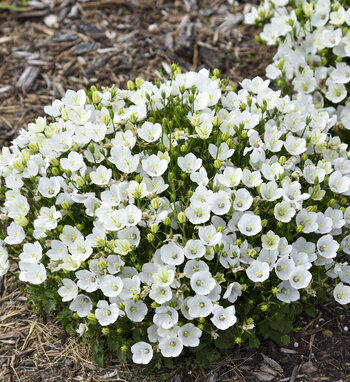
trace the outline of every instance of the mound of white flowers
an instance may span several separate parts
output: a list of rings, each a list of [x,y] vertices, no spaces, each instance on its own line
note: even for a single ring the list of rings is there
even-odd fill
[[[0,275],[6,274],[12,261],[20,280],[40,287],[47,305],[53,297],[66,307],[65,318],[81,333],[94,333],[113,336],[124,352],[131,351],[133,362],[147,364],[156,353],[166,357],[178,357],[185,347],[197,347],[201,340],[208,342],[225,337],[225,330],[234,327],[237,335],[229,341],[239,343],[245,333],[254,333],[258,326],[259,314],[316,295],[322,288],[332,292],[336,301],[345,305],[350,299],[350,267],[346,261],[350,252],[350,208],[347,203],[350,192],[350,164],[346,144],[326,133],[336,122],[328,114],[315,108],[304,98],[294,102],[269,88],[269,82],[258,78],[243,81],[238,92],[206,70],[183,74],[173,65],[174,74],[171,80],[155,84],[138,79],[128,83],[128,90],[116,89],[67,91],[65,97],[44,108],[49,118],[39,118],[17,137],[10,148],[3,147],[0,159],[2,214],[0,257]]]
[[[349,2],[343,1],[317,0],[311,3],[305,0],[264,0],[258,8],[254,8],[246,16],[246,24],[265,24],[259,37],[268,45],[274,45],[278,42],[278,49],[273,59],[273,63],[266,68],[266,74],[271,79],[278,79],[287,81],[292,87],[296,93],[311,96],[316,105],[329,107],[329,112],[336,112],[340,123],[347,129],[350,129],[350,103],[348,102],[350,94],[350,13]]]

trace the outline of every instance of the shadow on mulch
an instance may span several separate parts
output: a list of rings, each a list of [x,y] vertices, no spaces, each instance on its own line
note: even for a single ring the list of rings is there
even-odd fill
[[[182,1],[162,0],[106,0],[82,2],[74,0],[56,0],[52,2],[28,1],[28,12],[18,13],[0,12],[0,146],[9,144],[18,131],[43,113],[43,106],[62,96],[67,89],[77,89],[92,85],[125,87],[128,80],[138,77],[151,80],[169,76],[171,62],[176,62],[185,70],[198,70],[204,67],[211,69],[217,68],[234,83],[262,74],[274,52],[272,48],[263,47],[255,42],[256,28],[242,24],[242,15],[250,7],[244,4],[238,5],[235,14],[226,0],[186,0]],[[350,335],[344,328],[350,325],[349,307],[342,307],[332,303],[319,308],[316,318],[300,317],[296,323],[300,330],[294,333],[289,349],[280,349],[271,342],[265,342],[259,350],[243,347],[203,369],[197,368],[188,358],[174,370],[162,371],[148,375],[143,367],[122,364],[112,357],[106,369],[101,369],[94,363],[89,347],[83,344],[77,336],[67,335],[53,319],[36,315],[26,303],[25,292],[13,276],[7,275],[0,286],[0,382],[74,381],[181,382],[226,382],[281,381],[288,382],[335,381],[350,382]]]

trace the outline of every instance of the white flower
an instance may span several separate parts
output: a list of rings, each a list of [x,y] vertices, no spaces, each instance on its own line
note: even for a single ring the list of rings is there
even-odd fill
[[[175,271],[173,269],[163,266],[161,266],[152,276],[153,279],[156,284],[161,287],[166,287],[170,285],[171,285],[174,280],[175,275]]]
[[[320,256],[322,256],[326,258],[335,258],[337,254],[337,252],[339,248],[339,244],[334,240],[333,239],[332,235],[328,234],[321,237],[317,242],[317,249]]]
[[[233,202],[233,206],[235,210],[240,211],[244,211],[248,210],[251,206],[253,202],[253,198],[250,194],[248,190],[247,190],[243,188],[233,191],[233,193],[235,196],[235,198]]]
[[[42,195],[47,198],[52,198],[56,196],[59,193],[60,189],[60,183],[57,177],[48,178],[44,177],[39,178],[38,190],[41,195]]]
[[[262,238],[262,247],[267,250],[274,250],[278,248],[280,237],[270,230],[267,234],[262,235],[261,240]]]
[[[255,215],[252,213],[244,213],[238,222],[238,228],[240,232],[244,235],[249,236],[253,236],[259,233],[262,229],[261,220],[260,216]]]
[[[252,172],[248,169],[244,169],[242,173],[242,182],[245,186],[250,188],[257,187],[262,183],[261,175],[260,171],[254,171]]]
[[[300,224],[303,228],[302,232],[307,233],[313,232],[317,230],[318,229],[317,218],[317,214],[313,212],[310,212],[305,209],[301,209],[296,216],[296,222],[299,227]]]
[[[286,223],[290,222],[294,216],[296,212],[294,208],[287,201],[283,201],[281,202],[276,204],[274,208],[274,215],[277,220]]]
[[[177,161],[177,163],[180,168],[183,172],[189,173],[193,173],[197,171],[201,167],[202,163],[202,159],[197,158],[193,153],[189,153],[184,157],[179,157]]]
[[[191,239],[189,240],[188,240],[184,248],[183,247],[183,252],[186,257],[186,258],[191,259],[201,258],[205,253],[205,247],[200,240],[195,240]]]
[[[139,155],[132,155],[130,150],[127,148],[116,147],[112,147],[111,151],[110,152],[111,156],[108,158],[117,168],[120,172],[129,174],[135,172],[138,166],[139,162]]]
[[[77,286],[81,289],[87,292],[92,292],[96,291],[99,287],[99,283],[97,278],[96,275],[89,271],[85,269],[84,270],[80,270],[75,273],[78,279]]]
[[[293,260],[288,257],[290,256],[284,256],[279,259],[278,260],[275,265],[275,272],[279,279],[284,280],[288,280],[290,274],[295,267],[295,264]]]
[[[224,299],[228,299],[229,302],[234,303],[237,299],[239,297],[242,295],[242,286],[238,282],[234,282],[230,284],[229,284],[226,291],[223,296]]]
[[[230,306],[226,308],[224,308],[221,306],[216,305],[213,310],[213,316],[211,319],[212,323],[219,329],[221,330],[225,330],[232,326],[236,323],[237,319],[235,315],[235,308],[234,306]]]
[[[5,243],[10,244],[8,245],[13,245],[22,243],[25,238],[25,233],[22,227],[13,222],[7,227],[7,235],[5,239],[4,238]]]
[[[278,286],[279,291],[276,295],[277,298],[282,301],[286,303],[290,303],[291,302],[296,301],[300,298],[300,294],[298,290],[298,289],[293,288],[289,282],[290,281],[282,281]]]
[[[201,295],[197,295],[193,297],[191,297],[187,300],[188,312],[191,317],[196,318],[202,317],[206,317],[211,314],[213,307],[213,305],[210,299],[206,296]]]
[[[157,308],[156,307],[155,313],[153,317],[153,322],[158,326],[163,328],[164,329],[168,329],[174,326],[178,321],[178,313],[174,308],[167,306],[161,306]]]
[[[298,138],[292,135],[288,135],[288,136],[284,144],[285,147],[289,154],[294,155],[299,155],[303,153],[307,150],[306,144],[306,140],[302,138]]]
[[[58,294],[62,297],[62,301],[65,302],[66,301],[70,301],[76,297],[77,297],[78,293],[78,288],[76,284],[71,279],[66,278],[62,279],[62,285],[58,290]]]
[[[101,300],[97,302],[97,308],[95,311],[95,316],[101,326],[107,326],[113,324],[117,319],[119,315],[119,310],[118,306],[114,303],[110,305],[107,301]]]
[[[194,292],[199,295],[208,295],[214,288],[216,284],[215,280],[214,279],[209,271],[199,271],[195,273],[194,273],[190,280],[191,286]]]
[[[247,273],[248,278],[254,282],[262,282],[266,280],[269,276],[269,264],[265,262],[262,262],[258,260],[253,260],[250,265],[246,270],[246,275]]]
[[[37,285],[42,283],[46,280],[47,276],[46,268],[45,268],[44,264],[30,263],[19,262],[21,271],[19,277],[21,281],[29,282],[29,283]]]
[[[153,356],[153,350],[150,344],[142,341],[134,344],[130,349],[133,355],[132,358],[134,363],[141,364],[148,364],[151,360]]]
[[[107,275],[102,278],[101,278],[99,283],[99,287],[103,293],[106,297],[115,297],[119,295],[122,291],[123,287],[123,283],[122,278],[111,275]]]
[[[146,305],[143,301],[139,300],[136,303],[132,300],[128,300],[124,302],[125,308],[125,312],[127,316],[131,321],[135,322],[139,322],[143,321],[143,320],[146,315],[148,311],[148,309]]]
[[[25,243],[23,246],[23,251],[19,256],[20,260],[24,262],[31,263],[36,263],[40,261],[42,257],[42,248],[39,242],[34,242],[36,243]]]
[[[110,169],[105,168],[107,167],[100,165],[96,170],[91,172],[90,175],[91,180],[94,184],[102,186],[103,185],[107,185],[109,182],[112,176],[112,170]]]
[[[193,347],[197,347],[199,344],[200,340],[199,340],[202,334],[201,330],[191,323],[187,323],[181,327],[180,328],[178,332],[179,339],[181,340],[184,346]]]
[[[344,305],[350,303],[350,286],[345,285],[342,283],[338,283],[334,289],[333,291],[333,295],[336,301],[339,303]]]
[[[222,237],[222,233],[216,231],[216,230],[215,226],[211,225],[207,226],[200,226],[198,231],[198,235],[201,242],[206,245],[209,246],[214,246],[219,243]]]
[[[159,304],[163,304],[168,301],[172,300],[172,295],[171,288],[168,286],[165,287],[154,284],[153,284],[149,293],[149,297],[155,301]]]
[[[162,128],[160,124],[158,123],[153,124],[153,123],[147,121],[142,124],[142,126],[137,131],[139,137],[149,143],[157,141],[160,137],[162,132]]]
[[[293,271],[291,272],[289,276],[289,280],[290,284],[293,288],[298,289],[306,288],[309,284],[312,278],[312,276],[310,272],[305,269],[304,265],[300,265],[300,266],[295,267]]]
[[[142,167],[143,169],[149,176],[154,177],[158,177],[162,175],[166,171],[168,166],[168,162],[164,159],[160,159],[157,155],[152,154],[152,155],[142,160]]]
[[[228,213],[230,209],[231,205],[231,203],[228,194],[224,191],[220,191],[211,195],[209,200],[210,208],[213,213],[217,215],[224,215]]]
[[[82,294],[81,294],[74,298],[74,299],[69,306],[70,307],[68,308],[77,313],[79,317],[85,317],[89,315],[91,311],[92,307],[92,303],[90,298],[89,297]]]
[[[227,145],[228,144],[224,142],[220,144],[220,147],[217,147],[217,146],[213,144],[209,144],[208,149],[209,152],[213,158],[213,159],[217,159],[221,161],[222,161],[226,160],[232,156],[234,152],[234,149],[229,149],[229,146]]]
[[[182,248],[177,245],[174,243],[170,243],[163,246],[162,246],[160,250],[161,256],[162,261],[167,264],[172,265],[178,265],[182,264],[184,260],[184,256]]]
[[[223,173],[224,174],[219,174],[217,175],[217,179],[223,186],[228,187],[236,187],[240,182],[242,178],[242,173],[243,175],[242,169],[238,168],[228,167],[226,167]]]
[[[74,151],[73,151],[69,153],[67,158],[63,158],[59,161],[63,169],[73,171],[71,172],[77,171],[84,166],[84,160],[82,155]]]
[[[182,342],[179,338],[175,337],[163,337],[159,342],[159,348],[161,352],[164,357],[177,357],[181,352],[183,348],[183,346]]]

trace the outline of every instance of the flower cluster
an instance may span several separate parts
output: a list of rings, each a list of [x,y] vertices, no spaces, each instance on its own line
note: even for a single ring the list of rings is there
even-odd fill
[[[88,332],[97,326],[103,334],[117,332],[136,363],[149,363],[156,351],[166,357],[177,357],[185,347],[197,347],[201,341],[224,336],[227,329],[237,327],[236,343],[240,342],[241,334],[255,328],[257,316],[245,317],[247,305],[256,304],[259,311],[267,311],[270,305],[290,303],[312,294],[329,279],[335,285],[334,298],[343,305],[350,301],[350,265],[345,261],[350,252],[350,208],[347,203],[350,192],[350,163],[346,144],[327,133],[336,120],[303,100],[292,100],[269,88],[269,82],[258,78],[243,81],[238,92],[207,70],[183,74],[175,65],[172,79],[154,84],[139,79],[128,83],[128,90],[116,89],[67,91],[65,97],[44,108],[49,118],[39,118],[15,139],[11,148],[4,147],[0,157],[1,197],[4,202],[1,212],[0,276],[10,268],[9,259],[18,263],[20,280],[35,285],[54,286],[62,304],[67,306],[79,332]],[[134,344],[130,339],[135,328],[141,336]]]
[[[346,129],[350,129],[350,103],[348,103],[350,92],[350,13],[349,2],[324,0],[309,2],[305,0],[300,1],[273,0],[263,1],[258,9],[254,8],[246,16],[245,22],[250,24],[257,23],[261,25],[265,24],[259,38],[268,45],[278,44],[278,49],[273,59],[273,63],[267,66],[266,73],[270,79],[279,79],[282,86],[282,81],[286,81],[298,95],[307,95],[312,98],[314,103],[320,107],[327,106],[330,113],[337,113],[339,121]]]

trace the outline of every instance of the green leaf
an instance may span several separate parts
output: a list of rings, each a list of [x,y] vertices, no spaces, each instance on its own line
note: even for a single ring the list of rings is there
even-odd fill
[[[258,336],[253,335],[249,337],[248,341],[249,345],[255,348],[258,348],[260,345],[260,340],[256,337]]]
[[[218,360],[222,357],[221,356],[220,352],[214,349],[213,350],[207,353],[207,357],[206,357],[209,362],[217,361]]]
[[[288,335],[282,335],[280,340],[282,344],[286,346],[289,345],[290,341],[290,336]]]
[[[93,338],[91,342],[91,346],[94,358],[99,367],[103,367],[104,363],[104,354],[103,347],[100,343],[97,338]]]
[[[315,307],[313,306],[305,306],[304,308],[304,312],[309,316],[313,318],[316,317],[317,312]]]
[[[22,12],[26,12],[27,10],[27,9],[23,7],[19,7],[11,5],[6,3],[0,2],[0,9],[9,10],[9,11]]]

